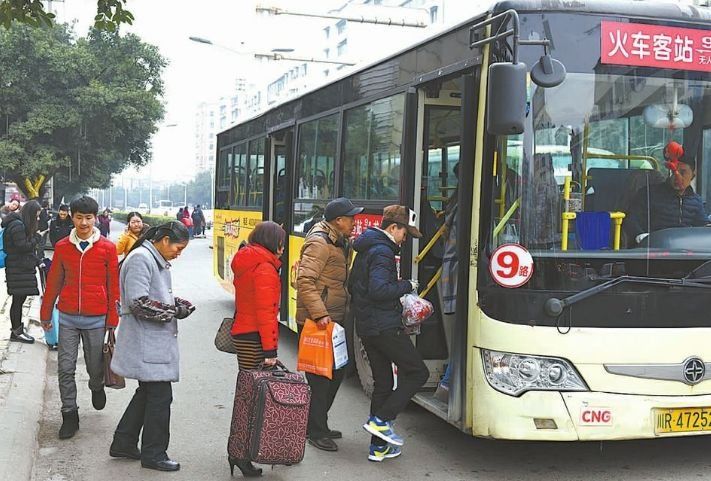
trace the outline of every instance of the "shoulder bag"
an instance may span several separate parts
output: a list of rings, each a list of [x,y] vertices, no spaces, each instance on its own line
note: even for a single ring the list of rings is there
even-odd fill
[[[220,351],[232,354],[236,354],[236,350],[232,339],[231,332],[232,326],[234,322],[234,318],[224,318],[217,331],[214,342],[216,348]]]

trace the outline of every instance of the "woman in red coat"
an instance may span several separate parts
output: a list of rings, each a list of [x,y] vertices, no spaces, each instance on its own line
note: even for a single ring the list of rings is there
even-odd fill
[[[234,256],[231,265],[234,276],[236,314],[231,333],[236,344],[239,369],[255,369],[262,361],[267,365],[276,364],[278,337],[278,316],[281,290],[281,283],[279,273],[281,262],[278,258],[283,254],[286,234],[282,227],[270,220],[257,225],[248,238],[249,243]]]
[[[276,365],[277,358],[278,336],[278,318],[281,290],[279,271],[281,264],[279,257],[283,254],[286,234],[282,227],[271,221],[266,221],[257,225],[248,238],[249,243],[235,254],[231,266],[234,276],[236,314],[231,332],[237,355],[239,369],[255,369],[262,363],[268,366]],[[241,460],[229,458],[230,466],[236,465],[245,476],[259,476],[262,472],[248,460]]]

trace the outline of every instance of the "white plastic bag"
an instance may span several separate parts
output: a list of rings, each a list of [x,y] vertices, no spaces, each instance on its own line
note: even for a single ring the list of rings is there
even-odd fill
[[[337,369],[343,368],[348,362],[348,355],[345,329],[340,325],[334,322],[332,337],[334,360],[334,368]]]
[[[404,325],[406,329],[415,329],[419,332],[419,326],[434,313],[434,308],[432,303],[424,299],[413,293],[409,293],[401,297],[400,301],[403,307],[402,317]]]

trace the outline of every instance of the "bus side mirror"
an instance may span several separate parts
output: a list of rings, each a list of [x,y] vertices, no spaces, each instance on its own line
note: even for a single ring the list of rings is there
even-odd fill
[[[539,61],[534,64],[531,70],[531,80],[540,87],[549,88],[555,87],[561,84],[566,79],[566,70],[563,64],[559,61],[551,57],[547,52],[546,54],[540,57]]]
[[[499,62],[490,65],[489,70],[487,93],[488,100],[487,109],[487,130],[490,135],[514,135],[523,133],[527,102],[527,89],[526,85],[527,67],[522,61],[517,63]]]

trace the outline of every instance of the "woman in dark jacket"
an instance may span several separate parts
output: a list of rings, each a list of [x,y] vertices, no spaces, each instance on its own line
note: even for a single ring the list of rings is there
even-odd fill
[[[191,215],[193,222],[194,236],[197,237],[203,236],[205,231],[205,217],[199,204],[194,209]]]
[[[246,246],[238,251],[234,257],[231,266],[234,276],[236,317],[231,331],[237,355],[239,369],[255,369],[262,363],[268,366],[276,365],[277,358],[278,332],[278,316],[281,288],[279,269],[282,263],[279,259],[284,250],[286,234],[282,227],[271,221],[266,221],[257,225],[250,235]],[[229,457],[231,471],[236,465],[245,476],[259,476],[263,472],[247,460],[236,459]]]
[[[22,321],[22,307],[28,296],[39,295],[36,277],[36,270],[39,260],[37,256],[38,240],[38,220],[41,207],[37,201],[29,201],[22,208],[19,214],[15,212],[7,215],[2,222],[4,241],[4,249],[7,255],[6,260],[6,280],[8,293],[12,298],[10,313],[11,325],[11,341],[34,343],[34,338],[26,333]]]
[[[98,223],[98,227],[101,235],[108,238],[110,234],[111,213],[110,209],[106,209],[97,217]]]

